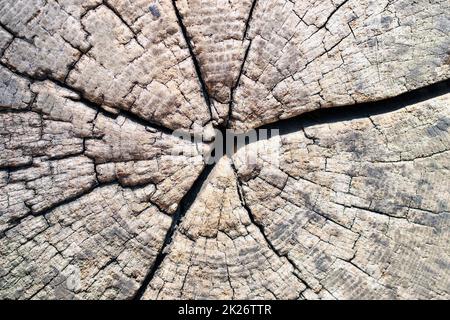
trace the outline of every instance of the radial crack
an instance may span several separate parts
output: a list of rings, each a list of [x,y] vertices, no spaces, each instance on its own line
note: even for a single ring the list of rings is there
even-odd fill
[[[95,102],[87,98],[83,92],[74,88],[66,83],[49,77],[33,77],[27,74],[19,72],[19,71],[12,68],[0,61],[0,65],[7,69],[11,72],[18,76],[27,80],[31,83],[42,81],[49,81],[58,86],[74,93],[78,96],[77,100],[71,97],[67,97],[67,99],[78,102],[82,103],[87,106],[108,117],[115,119],[120,115],[134,122],[144,126],[149,127],[156,130],[166,134],[170,135],[175,131],[160,124],[141,118],[134,114],[130,112],[125,110],[121,110],[116,113],[109,112],[102,107],[102,105]]]
[[[239,85],[241,77],[243,73],[245,64],[247,60],[250,49],[251,48],[252,40],[249,40],[249,43],[245,52],[239,72],[238,76],[234,85],[231,89],[229,107],[227,118],[224,123],[226,128],[230,128],[230,121],[231,121],[234,102],[234,96],[235,92]],[[247,21],[246,22],[244,31],[242,41],[246,40],[250,24],[257,1],[258,0],[254,0],[250,9]]]
[[[184,24],[183,23],[183,19],[181,14],[176,5],[176,0],[172,0],[172,4],[182,33],[188,48],[191,57],[195,68],[198,79],[200,83],[203,95],[204,98],[209,110],[210,116],[212,119],[211,101],[209,93],[201,70],[200,65],[195,54],[194,53],[191,42],[191,39]]]
[[[247,36],[250,25],[250,22],[252,18],[253,14],[257,1],[258,0],[253,0],[249,13],[245,26],[244,32],[243,35],[243,39],[244,41]]]
[[[225,126],[226,128],[230,128],[230,123],[232,116],[233,107],[234,103],[234,96],[235,92],[239,85],[242,74],[243,74],[245,63],[247,60],[248,55],[251,47],[252,42],[251,39],[244,55],[243,61],[235,84],[231,89],[230,100],[228,114],[227,118],[225,122]]]
[[[173,216],[171,225],[167,232],[163,243],[154,262],[143,281],[141,287],[137,291],[132,300],[140,300],[145,292],[145,291],[155,275],[167,254],[167,250],[170,246],[172,242],[173,236],[183,218],[195,200],[198,194],[207,180],[209,175],[216,164],[210,164],[212,165],[207,165],[189,190],[181,200],[178,209]]]
[[[299,276],[295,271],[300,272],[296,266],[293,260],[286,254],[280,254],[279,252],[268,238],[264,230],[264,226],[257,222],[250,208],[246,202],[243,190],[242,189],[242,183],[238,175],[237,170],[231,158],[231,165],[235,174],[237,185],[239,198],[241,202],[242,207],[247,211],[249,218],[253,225],[258,228],[265,241],[269,247],[277,256],[281,258],[285,258],[292,267],[294,271],[293,273],[306,288],[307,289],[313,290],[308,283]],[[299,294],[301,295],[304,290]]]
[[[255,128],[255,130],[264,129],[280,129],[280,135],[284,135],[300,131],[304,128],[314,125],[326,123],[333,123],[364,118],[368,118],[372,116],[388,113],[422,102],[442,96],[446,94],[450,93],[450,79],[411,91],[410,91],[394,97],[373,102],[361,103],[350,105],[325,108],[304,113],[301,115],[267,124]]]

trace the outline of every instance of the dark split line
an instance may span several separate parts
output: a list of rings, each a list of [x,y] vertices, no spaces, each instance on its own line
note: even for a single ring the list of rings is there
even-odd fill
[[[212,164],[205,167],[190,189],[181,200],[178,208],[173,216],[171,225],[166,234],[165,239],[160,249],[154,262],[135,295],[134,294],[133,300],[140,300],[142,297],[151,281],[154,277],[167,254],[166,250],[171,244],[174,234],[186,213],[190,208],[202,188],[205,184],[209,175],[216,164]]]
[[[93,109],[98,113],[115,120],[120,116],[122,116],[144,127],[153,129],[171,136],[174,130],[153,121],[143,119],[127,110],[119,109],[118,108],[117,113],[108,111],[103,108],[101,104],[86,98],[85,92],[74,88],[62,81],[55,79],[49,75],[33,76],[23,73],[12,67],[0,61],[0,65],[8,70],[17,76],[27,80],[32,84],[38,82],[48,81],[58,86],[74,93],[79,96],[78,98],[66,97],[65,98],[72,101],[81,103]],[[32,111],[31,108],[37,95],[33,92],[31,92],[34,96],[27,109],[23,110],[6,109],[2,109],[2,111],[15,112]]]
[[[278,129],[281,136],[301,131],[305,128],[314,125],[347,121],[356,119],[367,118],[371,116],[392,112],[414,104],[422,102],[450,93],[450,80],[445,80],[438,83],[404,93],[394,97],[381,100],[375,102],[359,103],[352,105],[330,107],[307,112],[291,118],[263,125],[255,129],[257,134],[258,141],[264,139],[259,134],[258,129]],[[174,234],[186,214],[198,196],[201,190],[206,185],[209,176],[215,166],[215,163],[206,166],[182,199],[177,210],[173,215],[171,225],[167,232],[163,243],[157,255],[155,260],[133,298],[135,300],[140,300],[167,255],[167,248],[171,245]],[[77,93],[80,99],[70,99],[84,104],[109,117],[115,119],[121,115],[128,119],[144,126],[152,128],[169,135],[174,131],[163,126],[143,119],[127,111],[121,110],[116,114],[104,110],[101,105],[86,98],[84,93],[69,86],[64,82],[54,79],[47,75],[41,76],[28,76],[1,62],[0,65],[21,77],[33,83],[37,81],[50,81],[61,87]],[[209,93],[201,71],[200,65],[194,53],[189,35],[183,23],[183,18],[176,5],[176,0],[172,0],[172,4],[177,17],[178,23],[186,43],[196,71],[197,76],[201,86],[203,96],[208,107],[212,120],[211,102]],[[229,113],[224,126],[216,128],[221,130],[223,138],[223,149],[230,157],[227,147],[227,139],[233,139],[235,143],[237,135],[226,131],[230,124],[234,93],[239,84],[251,45],[251,40],[246,50],[238,78],[235,85],[231,90],[231,96]],[[256,223],[246,203],[241,190],[238,190],[243,205],[249,213],[251,221],[258,227],[266,239],[269,247],[277,253],[266,237],[261,226]],[[250,23],[257,0],[253,0],[243,35],[243,42],[247,37]],[[66,200],[56,205],[72,202],[87,193],[82,194]],[[97,183],[88,193],[102,185]],[[231,153],[237,152],[236,147]],[[248,132],[241,135],[246,136]],[[45,210],[44,214],[50,210]]]
[[[205,167],[190,189],[182,199],[176,212],[173,217],[171,225],[167,233],[163,244],[158,253],[155,261],[143,281],[142,284],[134,296],[132,300],[140,300],[151,281],[154,277],[167,254],[166,248],[170,246],[174,234],[185,215],[197,197],[200,191],[205,184],[211,172],[215,166],[215,162]],[[208,90],[201,71],[200,65],[194,52],[191,43],[191,39],[183,22],[182,16],[176,5],[176,0],[172,0],[172,4],[181,30],[188,47],[202,90],[205,101],[209,109],[211,120],[212,118],[211,102]],[[227,119],[225,119],[225,125],[219,128],[222,134],[223,140],[223,150],[227,150],[226,145],[226,140],[228,136],[226,130],[228,126],[231,115],[234,91],[238,87],[240,78],[243,71],[244,66],[252,42],[250,42],[245,54],[244,60],[242,64],[238,78],[235,85],[231,90],[231,98],[229,106],[229,113]],[[243,36],[243,42],[247,35],[249,25],[253,12],[257,0],[254,0],[246,24]]]
[[[246,49],[241,66],[239,72],[238,76],[234,85],[231,89],[230,96],[230,100],[228,108],[228,112],[227,117],[224,122],[224,128],[230,128],[230,122],[232,118],[232,114],[234,102],[234,95],[237,88],[239,86],[240,80],[244,71],[244,67],[247,60],[250,49],[253,41],[249,38],[249,43]],[[245,41],[247,38],[249,28],[251,19],[252,19],[254,10],[256,6],[257,0],[253,0],[245,26],[242,41]]]
[[[211,101],[207,87],[202,74],[201,68],[193,49],[191,43],[191,39],[183,22],[183,18],[176,5],[176,0],[172,0],[172,4],[176,15],[179,26],[184,38],[188,48],[191,58],[193,62],[196,73],[201,86],[203,96],[208,107],[211,119],[213,118],[212,114],[211,105]]]
[[[358,119],[367,118],[377,115],[389,113],[406,107],[412,105],[430,100],[450,93],[450,79],[407,92],[394,97],[372,102],[358,103],[351,105],[329,107],[315,110],[298,115],[291,118],[281,120],[258,127],[254,130],[265,129],[279,129],[281,135],[285,135],[296,132],[313,125],[341,122]]]
[[[375,102],[359,103],[351,105],[331,107],[312,111],[287,119],[278,121],[255,128],[258,141],[264,139],[259,134],[259,129],[267,129],[269,133],[267,139],[271,138],[270,129],[278,129],[280,135],[285,135],[303,130],[307,127],[314,125],[326,123],[332,123],[370,117],[374,115],[389,113],[407,106],[428,100],[450,93],[450,79],[435,84],[410,91],[394,97],[381,100]],[[190,189],[182,199],[177,210],[173,216],[172,222],[161,247],[154,262],[132,300],[140,300],[167,255],[167,250],[170,246],[175,232],[203,187],[207,184],[208,178],[216,163],[205,165],[205,167]],[[226,131],[230,126],[234,93],[239,84],[251,45],[251,40],[246,50],[238,78],[235,85],[231,90],[231,97],[229,105],[229,112],[224,124],[215,128],[221,130],[223,141],[223,150],[229,157],[238,150],[235,146],[230,156],[227,147],[227,139],[233,139],[233,145],[236,146],[236,136],[245,136],[249,133],[235,134]],[[191,39],[183,22],[182,16],[176,5],[176,0],[171,0],[182,32],[188,47],[202,90],[203,95],[208,106],[212,120],[211,102],[209,93],[201,71],[200,65],[194,53],[191,43]],[[277,253],[263,231],[262,227],[255,222],[251,212],[245,202],[244,196],[239,188],[239,194],[242,203],[249,214],[252,222],[258,227],[265,238],[269,247]],[[243,36],[243,42],[246,39],[251,19],[257,0],[254,0],[246,24]],[[308,289],[308,285],[304,280],[299,278]],[[295,265],[286,257],[292,265],[295,270]],[[238,178],[238,187],[240,183]]]
[[[304,130],[304,128],[314,125],[339,122],[371,117],[370,116],[389,113],[406,107],[415,104],[445,95],[450,93],[450,80],[447,80],[425,87],[404,93],[398,96],[374,102],[362,103],[346,106],[325,108],[305,113],[295,117],[261,126],[255,129],[257,134],[258,141],[264,139],[259,134],[258,129],[268,129],[270,134],[270,129],[278,129],[281,136]],[[171,226],[166,235],[165,240],[159,252],[155,261],[144,280],[141,286],[134,297],[135,301],[141,299],[146,289],[158,270],[167,254],[166,250],[171,244],[174,234],[186,213],[194,202],[203,186],[206,185],[209,176],[215,166],[215,163],[206,166],[193,185],[183,198],[176,213],[174,214]],[[226,129],[221,128],[223,140],[223,151],[230,156],[227,147],[227,139],[233,139],[233,145],[235,145],[237,135],[226,131]],[[254,220],[248,207],[245,206],[245,200],[240,192],[241,201],[249,213],[251,220],[260,230],[265,237],[263,230]],[[309,285],[305,281],[299,278],[307,287]],[[272,248],[270,241],[267,241],[268,245]],[[236,149],[231,153],[236,153]],[[242,136],[246,136],[245,132]],[[267,138],[271,137],[269,134]]]

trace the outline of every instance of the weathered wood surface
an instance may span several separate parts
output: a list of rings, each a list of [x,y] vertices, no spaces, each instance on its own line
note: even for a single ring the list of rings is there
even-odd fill
[[[450,2],[446,0],[391,1],[347,0],[238,0],[139,0],[135,1],[115,0],[0,0],[0,298],[17,299],[261,299],[449,299],[450,287]],[[216,165],[206,165],[203,151],[212,149],[213,128],[243,132],[267,126],[281,129],[282,135],[256,141],[220,158]],[[178,129],[187,135],[209,137],[198,144],[171,133]]]

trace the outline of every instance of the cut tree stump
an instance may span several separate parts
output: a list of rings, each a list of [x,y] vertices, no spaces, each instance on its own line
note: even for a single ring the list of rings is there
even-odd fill
[[[88,0],[0,0],[0,299],[450,299],[450,25],[448,0],[217,0]],[[236,135],[250,138],[244,146],[236,146]],[[261,129],[278,130],[266,138]]]

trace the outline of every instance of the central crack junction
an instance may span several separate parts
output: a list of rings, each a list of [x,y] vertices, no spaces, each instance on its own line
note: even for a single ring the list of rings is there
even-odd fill
[[[409,105],[424,101],[446,94],[450,92],[450,80],[445,81],[405,93],[395,97],[378,101],[316,110],[304,113],[298,116],[274,122],[243,133],[234,132],[230,127],[232,108],[234,103],[233,98],[235,91],[238,87],[251,44],[251,41],[246,50],[237,81],[231,89],[231,99],[229,103],[228,115],[224,122],[213,124],[214,136],[209,138],[212,146],[209,154],[204,155],[205,168],[181,201],[177,211],[173,216],[172,224],[167,233],[163,244],[155,261],[133,299],[141,299],[146,289],[158,270],[167,254],[167,250],[171,244],[175,232],[198,195],[207,182],[214,167],[224,155],[231,159],[240,148],[258,141],[270,139],[276,136],[281,136],[300,131],[309,126],[322,123],[331,123],[361,118],[368,118],[373,115],[387,113],[394,111]],[[206,102],[211,112],[212,101],[202,74],[200,65],[192,47],[191,40],[182,20],[182,16],[177,8],[175,0],[172,0],[173,5],[180,27],[189,49],[202,90]],[[266,236],[263,227],[256,222],[246,202],[240,186],[239,193],[242,204],[246,209],[251,220],[260,230],[268,245],[276,254],[280,255]],[[256,0],[254,0],[246,24],[243,38],[246,37]],[[193,134],[180,133],[178,137],[196,142],[196,138]],[[295,264],[289,258],[288,260],[295,269]],[[336,12],[346,2],[336,8]],[[238,181],[238,187],[242,183]],[[306,283],[300,279],[307,287]]]

